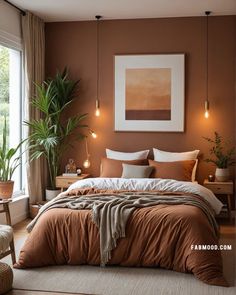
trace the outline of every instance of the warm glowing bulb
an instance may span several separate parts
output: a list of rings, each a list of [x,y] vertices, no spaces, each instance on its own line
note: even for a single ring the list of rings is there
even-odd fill
[[[99,117],[100,115],[100,110],[101,109],[97,108],[96,107],[95,116]]]
[[[92,130],[91,135],[93,138],[97,138],[97,134],[93,131]]]
[[[204,118],[209,118],[209,112],[210,111],[206,110],[204,116],[206,117]]]
[[[86,159],[83,164],[84,168],[89,168],[91,164],[89,160],[90,159]]]
[[[209,101],[207,100],[205,100],[205,111],[204,115],[206,119],[209,118]]]

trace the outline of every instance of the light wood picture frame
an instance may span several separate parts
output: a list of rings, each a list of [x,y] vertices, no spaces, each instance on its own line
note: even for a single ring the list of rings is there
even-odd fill
[[[115,56],[115,131],[136,131],[159,132],[184,132],[184,54],[156,54],[154,55],[119,55]]]

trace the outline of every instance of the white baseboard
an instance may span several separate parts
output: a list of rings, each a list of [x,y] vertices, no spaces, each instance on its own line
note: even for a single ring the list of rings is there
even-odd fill
[[[12,222],[12,225],[14,225],[28,218],[29,217],[29,213],[28,212],[24,212],[24,213],[18,215],[11,218]]]

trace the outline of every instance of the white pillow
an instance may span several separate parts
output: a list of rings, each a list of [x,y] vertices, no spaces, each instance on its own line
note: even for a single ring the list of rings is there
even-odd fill
[[[195,181],[196,173],[197,168],[198,160],[197,158],[200,151],[201,150],[197,150],[185,152],[168,152],[153,148],[154,157],[154,161],[165,162],[170,162],[188,160],[196,160],[192,173],[192,176],[191,179],[193,183]]]
[[[111,159],[120,160],[132,160],[147,159],[149,152],[149,150],[140,151],[136,152],[132,152],[128,153],[129,152],[123,152],[115,151],[108,149],[106,149],[106,154],[107,158]]]

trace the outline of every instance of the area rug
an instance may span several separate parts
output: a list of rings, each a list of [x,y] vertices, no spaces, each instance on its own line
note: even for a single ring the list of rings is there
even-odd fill
[[[55,267],[47,267],[30,270],[18,270],[14,271],[14,288],[19,289],[68,292],[75,293],[114,295],[167,295],[176,294],[197,295],[202,294],[215,295],[230,294],[235,295],[236,291],[235,287],[226,288],[222,287],[210,286],[200,282],[190,274],[185,274],[159,269],[134,268],[116,267],[107,267],[103,268],[92,266],[57,266]]]
[[[96,266],[53,266],[40,268],[21,270],[14,269],[14,278],[13,287],[16,289],[22,289],[43,291],[60,292],[78,293],[98,295],[162,295],[190,295],[223,295],[236,295],[235,278],[235,252],[236,248],[235,237],[226,238],[220,240],[220,244],[232,244],[232,251],[222,251],[224,270],[224,274],[231,287],[227,288],[207,285],[198,280],[191,274],[185,274],[157,268],[138,268],[116,267],[107,267],[103,268]],[[21,240],[17,246],[18,253],[24,240]]]

